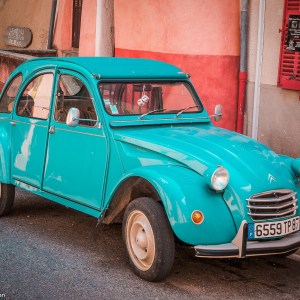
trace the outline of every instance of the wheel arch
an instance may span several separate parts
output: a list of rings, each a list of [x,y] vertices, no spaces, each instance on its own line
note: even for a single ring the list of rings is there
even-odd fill
[[[151,166],[134,169],[122,179],[106,202],[108,208],[103,218],[104,224],[120,221],[126,206],[134,199],[140,197],[148,197],[156,200],[160,202],[164,208],[167,218],[176,237],[183,242],[190,245],[205,244],[218,244],[225,243],[232,240],[236,234],[236,230],[230,210],[224,201],[222,193],[217,193],[209,188],[202,176],[196,172],[190,169],[180,165],[162,165],[160,166]],[[197,226],[191,219],[191,213],[196,210],[200,210],[205,216],[204,222]],[[142,194],[136,193],[142,191]],[[142,183],[143,189],[140,188]]]
[[[161,197],[152,183],[144,177],[136,175],[134,175],[126,178],[120,183],[114,192],[112,197],[106,210],[105,215],[103,222],[106,224],[109,224],[113,222],[122,222],[123,217],[125,209],[130,202],[137,198],[144,197],[152,198],[157,201],[161,201]]]

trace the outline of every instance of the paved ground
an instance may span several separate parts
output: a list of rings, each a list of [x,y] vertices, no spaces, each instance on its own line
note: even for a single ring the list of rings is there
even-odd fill
[[[0,299],[135,299],[274,299],[300,299],[300,255],[294,255],[287,259],[271,257],[258,259],[254,258],[243,261],[233,260],[197,260],[187,256],[183,249],[178,247],[173,271],[165,282],[157,283],[149,283],[138,278],[129,270],[125,255],[125,249],[121,240],[121,225],[108,226],[101,232],[95,231],[95,219],[37,197],[27,193],[18,191],[14,208],[12,215],[0,219]]]

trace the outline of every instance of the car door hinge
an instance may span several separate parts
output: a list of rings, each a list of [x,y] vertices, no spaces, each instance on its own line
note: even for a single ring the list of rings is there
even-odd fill
[[[49,130],[50,135],[51,134],[54,134],[55,132],[55,127],[53,126],[51,126]]]

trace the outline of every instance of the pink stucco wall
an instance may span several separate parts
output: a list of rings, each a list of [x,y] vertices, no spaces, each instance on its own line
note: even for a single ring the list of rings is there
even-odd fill
[[[184,1],[172,0],[157,1],[149,0],[115,0],[115,50],[116,56],[127,57],[141,57],[161,60],[176,65],[191,75],[191,79],[199,93],[201,98],[209,112],[213,113],[215,104],[219,103],[223,105],[224,117],[218,125],[232,130],[236,130],[239,64],[239,24],[240,0],[188,0]]]
[[[115,26],[116,48],[121,48],[148,51],[153,51],[162,53],[208,55],[239,55],[239,6],[240,0],[188,0],[184,1],[172,0],[157,1],[149,0],[115,0]]]
[[[95,46],[96,24],[96,0],[84,0],[83,3],[81,21],[80,41],[79,48],[79,56],[94,56],[95,54]]]
[[[57,19],[55,27],[54,37],[54,41],[53,43],[54,47],[58,49],[58,55],[61,56],[63,50],[70,50],[72,45],[72,21],[73,1],[71,0],[61,0],[57,3],[59,3]]]
[[[55,28],[54,39],[54,47],[58,49],[58,56],[62,56],[65,51],[72,51],[72,32],[73,4],[73,0],[59,0],[58,14]],[[96,0],[84,0],[82,6],[81,24],[80,35],[80,39],[78,55],[83,56],[95,56],[95,45],[96,23]]]

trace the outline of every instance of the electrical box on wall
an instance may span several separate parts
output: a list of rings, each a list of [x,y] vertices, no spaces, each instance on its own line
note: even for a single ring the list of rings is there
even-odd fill
[[[281,33],[282,33],[281,42],[280,59],[279,63],[278,82],[278,86],[282,88],[296,90],[300,90],[300,0],[285,0]]]

